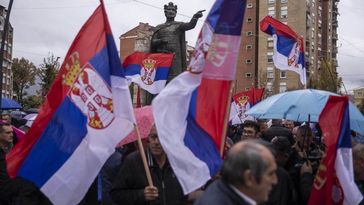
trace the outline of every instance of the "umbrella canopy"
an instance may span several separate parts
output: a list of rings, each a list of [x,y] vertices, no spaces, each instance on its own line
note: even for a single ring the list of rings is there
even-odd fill
[[[153,125],[154,125],[154,120],[152,110],[152,106],[145,106],[143,107],[134,109],[135,117],[139,128],[140,134],[142,139],[147,138]],[[121,146],[123,145],[137,140],[137,136],[134,130],[132,132],[120,142],[119,142],[117,146]]]
[[[8,109],[21,109],[22,107],[19,103],[14,100],[7,98],[2,98],[1,101],[1,109],[5,110]]]
[[[245,113],[246,115],[250,115],[260,119],[287,119],[301,122],[308,121],[308,117],[309,115],[312,122],[318,122],[319,117],[330,95],[338,96],[338,94],[320,90],[310,89],[304,89],[281,93],[270,97],[262,101],[254,106]],[[349,112],[351,129],[361,134],[364,134],[364,117],[358,109],[349,101]]]

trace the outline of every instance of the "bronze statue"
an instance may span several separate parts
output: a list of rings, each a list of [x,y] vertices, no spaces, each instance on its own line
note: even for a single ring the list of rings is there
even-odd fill
[[[170,73],[169,74],[168,81],[169,81],[176,76],[185,70],[187,66],[186,63],[186,50],[185,31],[193,29],[196,26],[198,19],[202,17],[202,12],[206,10],[198,11],[188,23],[174,21],[177,11],[177,5],[174,5],[173,2],[169,2],[169,4],[164,6],[164,11],[166,18],[166,22],[157,26],[154,30],[151,41],[151,53],[174,53],[175,55]]]

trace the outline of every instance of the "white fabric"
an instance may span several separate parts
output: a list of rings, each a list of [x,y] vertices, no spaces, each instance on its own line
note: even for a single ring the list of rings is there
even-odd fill
[[[194,89],[200,84],[201,78],[201,74],[193,74],[188,72],[184,72],[171,81],[157,97],[152,101],[153,112],[158,133],[161,144],[168,157],[170,163],[178,179],[185,194],[187,194],[197,189],[210,179],[210,174],[208,166],[194,155],[189,148],[185,146],[184,141],[185,132],[187,127],[187,123],[186,119],[188,112],[191,96]]]
[[[153,84],[149,85],[145,84],[141,79],[140,73],[135,75],[127,76],[126,77],[128,80],[137,84],[143,89],[147,91],[152,94],[156,94],[160,93],[163,88],[165,87],[167,80],[158,80],[153,82]]]
[[[281,70],[286,71],[284,70],[289,70],[297,73],[298,75],[299,73],[301,83],[304,85],[306,84],[306,68],[301,66],[305,66],[304,65],[298,64],[296,68],[294,65],[289,66],[288,63],[288,57],[282,54],[277,51],[277,42],[278,38],[276,34],[273,35],[274,45],[274,51],[273,60],[275,67],[276,67]],[[293,50],[294,48],[296,46],[293,46]]]
[[[58,205],[71,205],[79,203],[84,196],[105,162],[114,151],[115,146],[133,129],[133,123],[135,120],[133,113],[130,95],[126,80],[116,77],[111,77],[114,114],[114,119],[110,125],[105,129],[94,129],[88,126],[87,129],[88,133],[70,157],[45,184],[41,187],[41,191],[48,197],[53,204]]]
[[[335,164],[336,173],[343,191],[344,191],[344,200],[343,205],[354,205],[359,204],[359,203],[363,198],[363,197],[354,181],[353,172],[352,153],[352,149],[350,148],[339,148],[337,151],[337,155],[336,159]]]

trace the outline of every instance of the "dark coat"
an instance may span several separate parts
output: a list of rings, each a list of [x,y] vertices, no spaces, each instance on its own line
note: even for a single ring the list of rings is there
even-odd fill
[[[5,155],[4,151],[0,147],[0,205],[50,205],[51,203],[40,191],[35,185],[28,181],[20,178],[12,179],[7,175],[6,166]]]
[[[269,195],[269,198],[265,205],[292,205],[296,204],[297,196],[297,194],[292,181],[287,171],[280,167],[279,166],[276,173],[277,175],[278,181],[276,185],[274,185]]]
[[[292,134],[292,132],[287,128],[282,126],[276,125],[272,125],[271,127],[266,130],[266,131],[262,133],[262,138],[267,141],[270,142],[276,136],[282,136],[287,137],[291,144],[292,145],[294,144],[294,140]]]
[[[242,198],[236,193],[234,191],[228,184],[220,179],[218,179],[209,186],[203,194],[194,204],[195,205],[249,205],[249,203]]]
[[[148,185],[141,157],[139,152],[134,152],[127,156],[114,182],[113,187],[110,193],[113,200],[116,204],[125,205],[144,205],[148,204],[153,205],[184,205],[187,201],[187,197],[183,193],[182,189],[167,160],[162,170],[160,169],[153,159],[150,153],[147,151],[147,159],[153,182],[153,185],[158,188],[159,198],[148,203],[144,197],[144,188]]]

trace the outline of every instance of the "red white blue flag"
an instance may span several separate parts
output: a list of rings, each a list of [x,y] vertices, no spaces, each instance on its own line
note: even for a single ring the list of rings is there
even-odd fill
[[[231,82],[235,79],[235,74],[240,45],[241,33],[246,1],[216,0],[200,32],[188,70],[172,80],[152,102],[154,117],[160,141],[167,155],[171,165],[185,193],[188,193],[197,189],[218,172],[222,161],[220,154],[223,133],[224,119],[229,100],[229,91]]]
[[[173,61],[174,54],[162,53],[151,53],[135,52],[126,58],[123,64],[125,71],[126,78],[133,82],[137,84],[142,88],[150,93],[154,94],[158,94],[165,87],[168,77],[169,72]]]
[[[321,113],[319,118],[319,122],[326,147],[325,153],[317,172],[312,189],[309,201],[309,205],[356,205],[362,200],[362,196],[354,181],[353,170],[352,151],[350,129],[348,97],[330,96],[325,107]]]
[[[266,16],[260,23],[260,27],[261,31],[265,32],[273,37],[273,47],[274,49],[273,60],[275,67],[281,70],[288,70],[293,71],[300,75],[300,80],[303,85],[307,84],[306,83],[306,73],[304,57],[304,42],[303,37],[301,37],[288,26],[270,16]]]
[[[133,127],[134,119],[131,100],[127,82],[118,55],[103,3],[101,4],[83,26],[73,42],[57,75],[44,103],[40,109],[39,113],[26,137],[22,140],[12,149],[7,158],[9,175],[14,176],[19,176],[31,181],[48,197],[53,204],[60,205],[66,205],[77,204],[83,197],[104,163],[113,152],[117,143],[131,131]]]
[[[229,120],[232,125],[238,124],[242,124],[245,120],[254,120],[254,118],[245,114],[245,112],[261,100],[263,96],[264,90],[264,88],[258,89],[254,88],[250,89],[250,90],[235,94],[231,103],[231,107]]]

